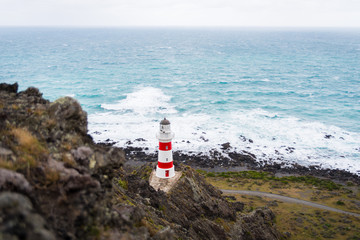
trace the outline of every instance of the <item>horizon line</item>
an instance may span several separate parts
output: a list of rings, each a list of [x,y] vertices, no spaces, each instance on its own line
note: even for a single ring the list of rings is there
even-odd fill
[[[212,28],[237,29],[244,28],[248,29],[252,28],[263,29],[360,29],[360,26],[247,26],[215,25],[184,25],[0,25],[0,28],[195,28]]]

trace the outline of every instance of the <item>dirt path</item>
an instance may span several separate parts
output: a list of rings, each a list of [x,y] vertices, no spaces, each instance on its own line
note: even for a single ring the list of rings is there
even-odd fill
[[[251,195],[255,196],[266,197],[280,200],[286,202],[292,203],[301,204],[309,206],[326,210],[344,214],[348,214],[353,216],[360,217],[360,214],[345,211],[327,206],[316,203],[303,200],[295,198],[288,197],[276,194],[269,193],[257,191],[237,190],[229,190],[221,189],[222,192],[225,193],[241,194],[246,195]]]

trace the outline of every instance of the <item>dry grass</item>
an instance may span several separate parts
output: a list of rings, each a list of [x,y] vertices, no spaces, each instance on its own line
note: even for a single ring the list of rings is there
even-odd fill
[[[55,127],[56,125],[56,120],[54,119],[49,119],[45,122],[45,126],[49,129],[51,129]]]
[[[30,147],[35,144],[37,143],[37,139],[34,137],[32,135],[29,131],[23,128],[15,128],[11,130],[11,134],[15,137],[19,144],[20,145],[26,147]]]
[[[13,150],[18,156],[15,162],[12,167],[16,169],[23,168],[28,168],[37,166],[38,162],[47,155],[47,151],[31,133],[27,129],[21,128],[14,128],[9,132],[16,139],[17,145],[13,147]]]
[[[279,181],[256,179],[233,178],[213,177],[206,177],[206,180],[210,183],[217,186],[222,189],[242,190],[259,191],[272,193],[305,200],[310,201],[351,212],[360,213],[360,191],[359,186],[343,186],[339,189],[333,190],[322,189],[315,186],[299,182],[289,182],[285,184]],[[339,205],[337,201],[343,202],[343,205]]]
[[[75,161],[71,155],[70,153],[66,153],[62,154],[62,161],[68,166],[72,167],[76,166],[76,162]]]
[[[46,170],[45,179],[45,185],[51,185],[55,183],[60,179],[60,175],[59,172],[56,171],[52,169],[48,169]]]
[[[4,159],[1,156],[0,159],[0,168],[6,168],[4,169],[14,170],[16,169],[13,162],[12,161],[8,161]]]
[[[245,211],[251,211],[254,209],[267,205],[276,214],[276,225],[278,230],[283,233],[288,232],[291,234],[290,240],[327,239],[347,240],[352,239],[360,239],[360,219],[356,217],[318,209],[303,205],[276,201],[276,204],[268,204],[273,201],[273,199],[264,197],[248,196],[237,194],[228,194],[236,197],[237,200],[245,203],[246,205]]]
[[[13,110],[18,110],[20,107],[18,105],[14,104],[11,105],[13,106],[11,106]]]
[[[237,200],[245,203],[245,211],[249,212],[259,207],[267,206],[276,214],[276,224],[279,231],[291,233],[290,240],[313,239],[354,239],[360,239],[360,219],[355,217],[323,210],[302,205],[282,202],[277,200],[275,204],[273,199],[264,197],[250,196],[238,194],[225,194],[235,196]],[[357,212],[350,208],[349,202],[352,200],[356,201],[359,200],[358,186],[352,186],[352,198],[348,197],[350,189],[346,186],[336,190],[330,191],[324,189],[320,189],[314,186],[297,182],[285,184],[269,180],[237,178],[206,177],[206,180],[213,185],[221,189],[248,190],[270,192],[320,203],[349,211]],[[335,203],[339,199],[343,200],[344,205],[339,205]],[[316,195],[318,200],[314,199]]]

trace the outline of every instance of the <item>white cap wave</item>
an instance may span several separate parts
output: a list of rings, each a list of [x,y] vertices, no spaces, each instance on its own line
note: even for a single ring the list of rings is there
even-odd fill
[[[165,94],[161,89],[150,87],[140,87],[129,93],[121,100],[114,104],[103,104],[102,107],[107,111],[103,113],[89,115],[89,126],[90,132],[96,141],[103,142],[108,139],[117,142],[117,146],[124,147],[131,141],[133,146],[148,148],[150,152],[155,151],[158,143],[155,135],[159,127],[159,121],[165,116],[172,122],[172,128],[175,133],[174,150],[180,150],[186,152],[199,152],[206,153],[213,149],[220,149],[222,143],[229,142],[233,150],[240,152],[245,150],[254,153],[259,160],[269,160],[275,162],[281,162],[298,163],[304,165],[319,165],[325,167],[344,169],[356,173],[360,168],[360,134],[348,132],[335,126],[326,125],[322,123],[305,121],[291,116],[285,116],[260,109],[245,110],[241,109],[220,113],[200,113],[194,114],[190,111],[178,112],[175,105],[171,102],[172,97]],[[135,141],[141,138],[147,141]]]

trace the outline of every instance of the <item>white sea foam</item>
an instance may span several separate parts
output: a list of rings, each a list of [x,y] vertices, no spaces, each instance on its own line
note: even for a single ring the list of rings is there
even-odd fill
[[[148,147],[150,152],[155,151],[158,143],[155,137],[161,118],[165,116],[170,119],[175,136],[173,142],[174,150],[179,150],[187,152],[201,152],[205,153],[212,149],[220,149],[222,143],[230,142],[233,150],[241,152],[245,150],[254,153],[259,160],[267,160],[275,162],[281,162],[298,163],[304,165],[317,165],[325,167],[344,169],[354,173],[360,170],[360,134],[348,132],[336,127],[317,122],[309,122],[293,117],[268,112],[262,109],[244,110],[238,110],[217,115],[201,114],[192,114],[185,112],[178,112],[171,102],[171,97],[163,93],[160,89],[150,87],[136,88],[134,92],[126,94],[126,98],[114,104],[103,104],[102,107],[108,111],[104,113],[89,115],[89,126],[90,132],[96,141],[102,142],[108,139],[117,142],[116,146],[126,146],[128,141],[133,142],[132,146]],[[147,141],[135,141],[139,138],[143,138]]]
[[[157,113],[166,114],[176,113],[175,108],[169,104],[171,97],[164,94],[161,89],[150,87],[143,87],[136,90],[135,92],[127,94],[125,99],[122,100],[117,103],[113,104],[102,104],[101,107],[107,110],[115,110],[121,113],[133,112],[134,114],[138,114],[143,115]]]

